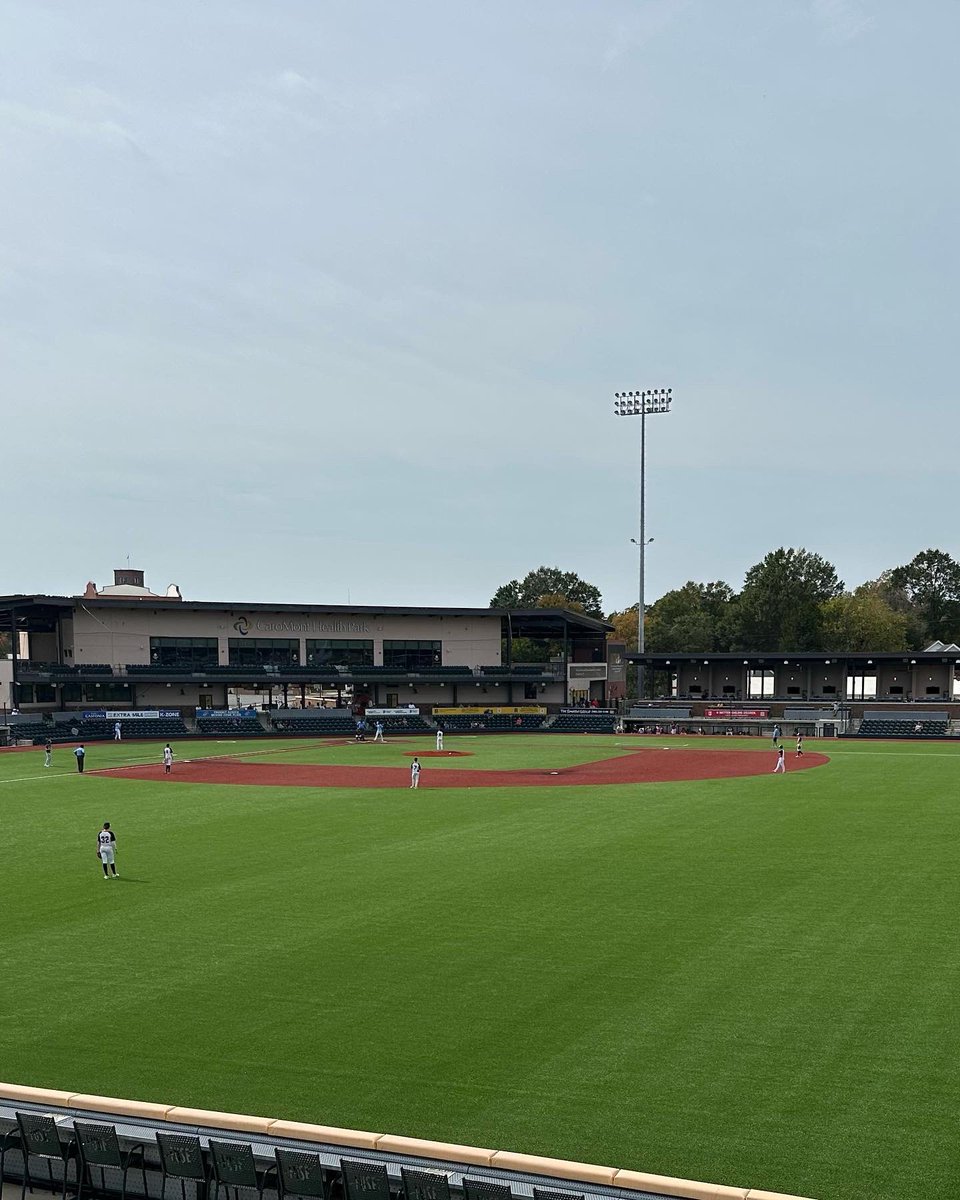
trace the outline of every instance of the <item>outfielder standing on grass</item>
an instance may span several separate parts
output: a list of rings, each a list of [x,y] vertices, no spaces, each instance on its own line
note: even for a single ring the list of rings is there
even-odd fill
[[[173,760],[173,753],[172,748],[168,742],[164,747],[163,752],[163,759],[164,773],[168,775],[171,771]]]
[[[85,750],[83,744],[79,744],[73,752],[76,758],[78,772],[83,774],[84,768]]]
[[[44,767],[50,767],[52,760],[52,742],[48,737],[44,745]]]
[[[102,828],[98,833],[98,840],[97,853],[102,865],[104,878],[110,878],[108,867],[112,870],[113,877],[118,877],[115,861],[115,855],[116,839],[109,822],[105,822]]]

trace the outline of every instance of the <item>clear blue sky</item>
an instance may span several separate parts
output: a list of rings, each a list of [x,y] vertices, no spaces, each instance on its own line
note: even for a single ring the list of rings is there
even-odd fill
[[[955,355],[958,331],[958,4],[930,0],[545,0],[533,1],[258,0],[0,0],[0,381],[7,446],[3,487],[8,511],[27,515],[0,556],[0,590],[76,591],[131,558],[157,590],[176,580],[186,598],[484,604],[499,584],[543,563],[578,572],[601,588],[608,609],[634,602],[638,424],[612,417],[614,390],[672,385],[676,410],[650,423],[648,600],[691,577],[741,583],[744,570],[780,543],[823,552],[852,586],[932,544],[957,554]]]

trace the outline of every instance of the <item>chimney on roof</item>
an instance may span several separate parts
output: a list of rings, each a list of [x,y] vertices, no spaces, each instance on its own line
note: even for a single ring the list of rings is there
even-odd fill
[[[114,586],[129,585],[142,588],[145,586],[144,579],[144,571],[128,568],[114,570]]]

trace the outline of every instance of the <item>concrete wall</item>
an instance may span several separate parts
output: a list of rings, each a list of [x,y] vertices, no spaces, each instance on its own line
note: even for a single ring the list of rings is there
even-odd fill
[[[291,638],[299,641],[299,662],[306,662],[306,640],[370,638],[374,643],[374,665],[383,665],[383,640],[441,640],[443,665],[499,665],[501,661],[501,625],[499,616],[466,618],[382,615],[345,617],[334,614],[249,612],[228,609],[200,611],[170,607],[159,609],[140,604],[90,610],[80,607],[75,613],[72,635],[74,663],[107,663],[114,666],[150,662],[150,637],[216,637],[219,641],[219,662],[226,666],[229,661],[229,638],[249,638]]]

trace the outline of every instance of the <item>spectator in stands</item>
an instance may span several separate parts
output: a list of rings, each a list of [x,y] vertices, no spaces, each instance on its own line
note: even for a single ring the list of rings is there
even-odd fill
[[[48,737],[44,745],[44,767],[48,767],[51,766],[52,758],[52,743],[50,738]]]
[[[410,770],[411,772],[411,778],[410,789],[417,789],[419,785],[419,781],[421,770],[421,766],[418,757],[415,756],[412,761]]]
[[[119,720],[116,720],[114,726],[114,740],[119,742],[122,738],[122,729],[121,724]]]
[[[102,865],[104,878],[110,878],[108,865],[112,871],[113,877],[118,877],[115,860],[116,839],[109,822],[105,822],[98,834],[97,853]]]
[[[84,769],[85,749],[82,743],[73,751],[76,759],[78,773],[83,773]]]
[[[913,733],[918,734],[923,732],[923,727],[921,722],[917,721],[915,724]]]

